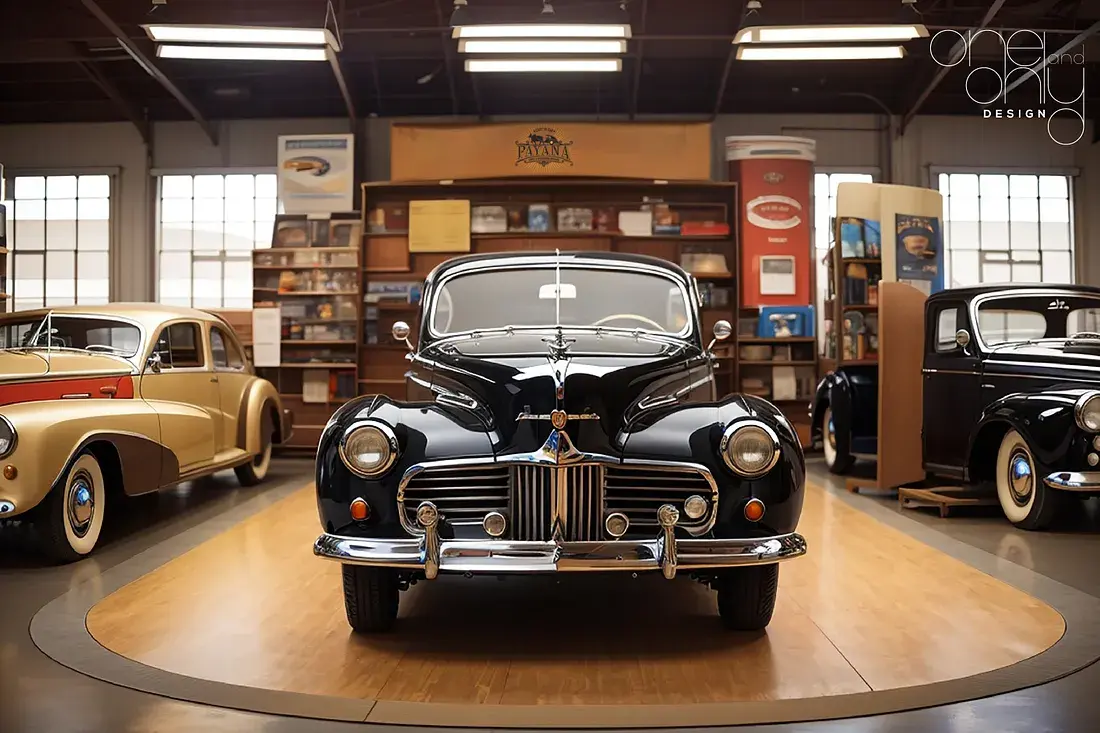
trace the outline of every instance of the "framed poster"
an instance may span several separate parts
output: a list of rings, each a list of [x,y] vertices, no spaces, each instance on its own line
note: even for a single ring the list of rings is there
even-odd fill
[[[926,296],[944,289],[943,270],[943,251],[939,217],[918,216],[905,214],[896,214],[896,269],[897,281],[911,285]]]
[[[278,137],[278,197],[285,214],[298,214],[348,212],[355,210],[354,186],[354,136],[350,134],[333,135],[292,135]]]

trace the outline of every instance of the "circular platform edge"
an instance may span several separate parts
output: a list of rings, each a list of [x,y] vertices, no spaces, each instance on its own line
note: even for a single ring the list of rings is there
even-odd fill
[[[240,686],[179,675],[129,660],[101,646],[89,633],[84,621],[91,608],[106,596],[300,488],[301,482],[292,480],[141,553],[104,572],[98,582],[83,582],[44,606],[31,621],[31,638],[43,653],[68,668],[104,682],[176,700],[264,714],[383,725],[514,728],[636,728],[708,727],[831,720],[899,712],[985,698],[1043,684],[1073,673],[1100,659],[1100,599],[970,546],[876,504],[826,487],[821,488],[878,520],[1051,606],[1062,615],[1067,629],[1061,639],[1045,651],[1009,666],[965,678],[912,687],[831,696],[768,701],[666,705],[491,706],[345,699]]]

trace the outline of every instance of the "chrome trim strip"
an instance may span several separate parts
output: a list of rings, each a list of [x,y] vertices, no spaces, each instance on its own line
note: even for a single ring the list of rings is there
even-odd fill
[[[66,394],[62,394],[60,399],[86,399],[91,397],[91,393],[70,393]]]
[[[949,374],[967,376],[978,376],[982,373],[977,370],[970,371],[966,370],[937,369],[935,368],[925,368],[921,370],[923,374]]]
[[[521,412],[516,416],[516,421],[550,421],[552,418],[550,414],[536,414],[525,412]],[[591,413],[572,414],[571,413],[566,415],[566,419],[570,421],[575,420],[600,420],[599,414]]]
[[[1042,368],[1064,370],[1081,370],[1100,373],[1100,365],[1094,366],[1078,364],[1065,365],[1054,362],[1024,361],[1016,361],[998,360],[994,359],[991,364],[998,365],[1003,365],[1018,366],[1032,368]]]
[[[1026,374],[1009,372],[1003,373],[986,370],[983,376],[993,378],[997,377],[1009,379],[1023,378],[1024,379],[1040,379],[1048,381],[1061,382],[1081,382],[1089,384],[1097,384],[1100,380],[1100,376],[1093,378],[1077,377],[1057,375],[1046,375]],[[1042,365],[1049,368],[1053,365]],[[1058,368],[1063,369],[1066,367],[1059,367]]]
[[[605,571],[659,571],[666,561],[663,538],[649,540],[590,542],[555,542],[482,540],[443,540],[440,549],[439,573],[487,574]],[[802,556],[807,552],[807,541],[797,532],[773,537],[738,539],[676,539],[671,548],[675,553],[675,569],[687,571],[756,565],[773,564]],[[424,569],[422,539],[363,539],[323,533],[314,543],[315,556],[348,564],[416,570]]]
[[[1044,482],[1049,487],[1060,490],[1086,492],[1100,492],[1100,472],[1074,472],[1058,472],[1052,473],[1045,477]]]

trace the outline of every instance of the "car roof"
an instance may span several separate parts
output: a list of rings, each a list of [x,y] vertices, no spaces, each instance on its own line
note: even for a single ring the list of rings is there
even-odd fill
[[[221,317],[209,312],[193,308],[147,303],[136,302],[132,303],[113,303],[101,305],[73,305],[17,311],[0,316],[0,322],[41,318],[51,311],[56,315],[116,316],[137,322],[148,331],[152,331],[166,322],[182,318],[209,322],[224,323]]]
[[[1026,295],[1028,291],[1049,291],[1053,290],[1090,295],[1100,295],[1100,288],[1086,285],[1051,284],[1039,283],[991,283],[982,285],[944,290],[929,296],[928,301],[933,302],[946,299],[960,299],[969,300],[982,295],[1003,292],[1017,292],[1022,295]]]
[[[482,263],[490,266],[495,262],[499,262],[501,266],[508,266],[518,260],[526,260],[535,266],[551,265],[560,260],[563,266],[588,263],[595,264],[617,263],[626,266],[636,264],[659,268],[682,280],[687,280],[689,275],[682,267],[668,260],[647,255],[622,252],[596,251],[529,251],[482,253],[456,256],[438,265],[427,279],[434,280],[449,270],[475,263]]]

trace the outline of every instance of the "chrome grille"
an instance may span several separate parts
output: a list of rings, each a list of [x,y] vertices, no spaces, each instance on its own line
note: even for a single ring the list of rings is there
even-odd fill
[[[714,512],[714,491],[705,474],[692,468],[676,467],[657,467],[646,465],[633,466],[625,464],[607,467],[604,482],[604,508],[607,513],[620,512],[628,517],[632,530],[637,527],[658,527],[657,510],[663,504],[671,504],[681,511],[678,526],[691,530],[704,527],[709,523]],[[683,512],[684,500],[693,495],[702,496],[710,505],[707,512],[699,519],[690,519]]]
[[[509,506],[510,474],[507,466],[490,464],[449,467],[430,467],[418,473],[409,480],[402,493],[402,509],[408,527],[416,527],[415,512],[422,501],[431,501],[437,506],[443,518],[453,524],[479,524],[488,512],[497,511],[507,515]]]
[[[512,467],[512,490],[511,539],[546,541],[553,537],[555,524],[560,525],[562,538],[566,541],[591,541],[602,539],[602,481],[604,468],[596,463],[564,467],[558,466],[519,465]]]

